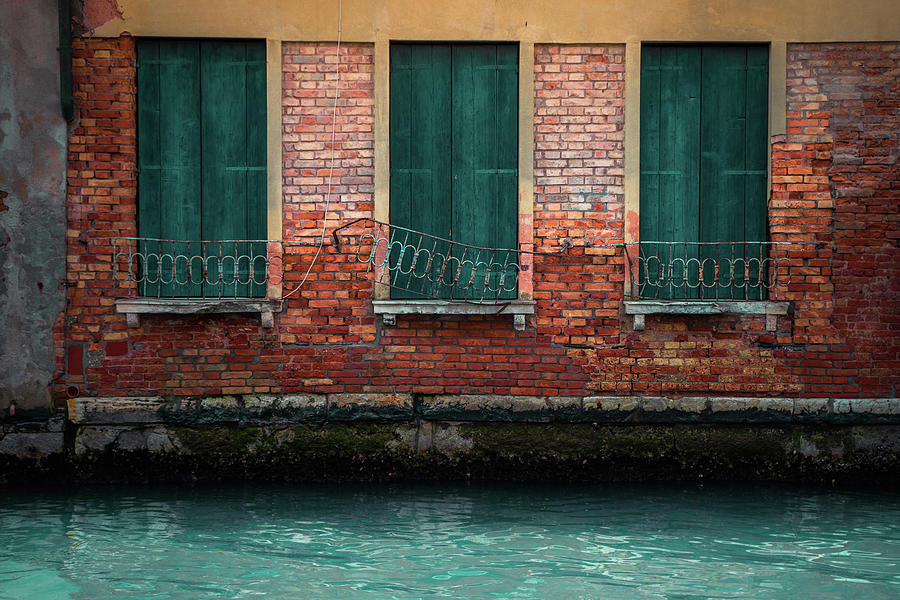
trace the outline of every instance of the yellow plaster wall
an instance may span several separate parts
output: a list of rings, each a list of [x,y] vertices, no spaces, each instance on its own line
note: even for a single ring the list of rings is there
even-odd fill
[[[624,43],[630,41],[840,41],[888,41],[900,39],[900,2],[896,0],[449,0],[343,0],[343,33],[345,41],[368,42],[393,39],[414,40],[512,40],[525,42],[588,43]],[[126,31],[136,36],[191,36],[252,37],[287,40],[328,41],[336,39],[338,0],[117,0],[124,19],[115,19],[94,30],[94,36],[116,36]]]

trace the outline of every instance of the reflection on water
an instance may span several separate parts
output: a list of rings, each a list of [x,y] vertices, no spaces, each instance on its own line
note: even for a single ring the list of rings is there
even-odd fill
[[[900,598],[900,506],[896,492],[859,492],[750,487],[619,486],[615,487],[323,487],[296,487],[0,492],[0,599],[211,598],[604,598]]]

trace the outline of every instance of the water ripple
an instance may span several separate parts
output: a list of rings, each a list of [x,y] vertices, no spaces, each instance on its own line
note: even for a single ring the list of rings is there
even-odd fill
[[[80,490],[76,492],[6,492],[0,522],[0,599],[213,598],[605,598],[897,598],[900,594],[900,504],[892,492],[830,492],[777,488],[699,488],[664,486],[598,488],[412,487],[344,487],[133,490]]]

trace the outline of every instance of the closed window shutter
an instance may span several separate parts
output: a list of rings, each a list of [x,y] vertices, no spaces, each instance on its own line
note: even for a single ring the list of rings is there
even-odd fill
[[[517,244],[517,162],[518,150],[517,127],[518,99],[517,47],[509,45],[461,45],[453,47],[453,83],[452,218],[453,240],[466,244],[490,248],[515,249]],[[464,262],[460,281],[470,282],[475,268],[474,282],[466,289],[458,289],[455,297],[468,299],[495,298],[516,298],[516,290],[497,293],[503,263],[517,261],[516,253],[489,252],[479,256],[469,249],[463,258],[473,263]],[[490,276],[489,290],[484,290],[484,281]]]
[[[139,227],[140,237],[173,240],[199,240],[201,235],[201,120],[199,76],[200,60],[199,44],[195,41],[139,40],[138,105]],[[151,296],[198,296],[201,291],[199,283],[202,276],[199,264],[194,264],[190,273],[186,261],[180,261],[173,267],[172,260],[159,257],[199,254],[199,245],[166,243],[142,243],[140,251],[147,258],[144,267],[149,275],[149,281],[142,284],[141,294]]]
[[[767,143],[767,55],[764,47],[712,46],[703,48],[700,236],[699,242],[729,242],[760,241],[765,240]],[[705,297],[747,299],[761,299],[760,286],[744,286],[744,261],[759,260],[764,246],[727,245],[706,247],[701,254],[701,259],[707,259],[704,276],[709,284],[713,281],[712,262],[717,262],[721,269],[728,265],[735,264],[734,286],[728,285],[701,289]],[[729,277],[719,278],[720,283],[729,284]],[[758,283],[754,275],[751,284]]]
[[[450,47],[446,45],[396,45],[391,51],[390,121],[391,125],[390,154],[391,171],[390,190],[390,218],[393,225],[447,239],[451,238],[451,197],[450,154],[452,134],[451,125],[451,90]],[[428,278],[397,273],[395,284],[408,290],[392,289],[392,298],[420,298],[424,296],[445,295],[445,286]],[[427,262],[427,256],[445,257],[449,251],[448,245],[392,228],[392,238],[405,245],[424,250],[418,263]],[[395,250],[392,261],[403,260],[405,270],[413,259],[411,250],[402,256]],[[440,270],[440,261],[433,261],[431,278],[437,280]]]
[[[699,48],[685,47],[645,47],[642,52],[641,72],[641,190],[640,237],[649,241],[699,241],[700,124],[701,120],[700,91],[701,54]],[[697,257],[696,246],[642,244],[641,251],[646,256],[656,256],[665,261],[675,253],[687,259]],[[679,280],[676,286],[645,288],[646,296],[671,299],[696,297],[696,292]],[[659,263],[651,260],[648,264],[651,282],[657,279]]]
[[[396,44],[391,49],[391,191],[390,212],[391,224],[466,244],[494,248],[517,248],[518,55],[516,45],[444,45]],[[516,298],[516,289],[501,293],[483,289],[489,262],[517,262],[516,253],[478,253],[455,246],[445,272],[444,283],[458,279],[455,299]],[[435,295],[450,298],[449,287],[399,273],[393,283],[411,291],[392,289],[393,298],[412,298]],[[425,240],[393,228],[392,235],[399,241],[417,247]],[[450,248],[430,240],[424,244],[441,262]],[[496,268],[491,277],[491,287],[497,289],[501,273]],[[395,260],[411,263],[412,252],[400,257],[398,251]]]
[[[727,244],[698,248],[688,245],[668,245],[648,243],[655,241],[684,242],[730,242],[765,241],[766,229],[766,194],[768,78],[767,49],[762,46],[645,46],[642,51],[641,96],[641,199],[640,222],[642,256],[660,258],[647,260],[647,270],[639,274],[639,282],[657,282],[659,268],[677,258],[685,261],[676,263],[670,286],[644,285],[641,296],[669,299],[690,298],[763,299],[758,277],[758,263],[750,263],[751,285],[744,288],[744,262],[764,259],[765,247],[761,244]],[[726,285],[712,286],[717,262],[721,271],[736,265],[733,287],[728,276],[720,275],[719,282]],[[691,283],[696,285],[700,276],[711,287],[685,285],[680,276],[682,263],[692,264],[688,272]],[[697,260],[704,264],[704,273],[697,268]]]
[[[203,206],[202,235],[205,240],[263,240],[266,236],[265,200],[266,194],[266,161],[265,42],[208,41],[202,44],[201,74],[203,129]],[[205,254],[211,280],[216,281],[220,269],[222,283],[206,284],[204,296],[264,296],[265,284],[251,281],[251,260],[254,255],[265,255],[264,245],[232,242],[225,244],[207,244]],[[255,271],[263,270],[265,264],[260,260],[253,266]],[[259,273],[254,273],[254,280],[263,281]]]
[[[139,40],[138,47],[138,97],[139,237],[186,240],[264,240],[266,236],[266,109],[265,42],[258,41]],[[174,283],[143,283],[141,295],[170,297],[265,296],[265,243],[142,244],[141,252],[148,256],[146,268],[153,274],[162,266],[163,280],[171,279],[172,260],[155,258],[163,254],[199,258],[176,261]],[[253,264],[255,284],[251,279],[251,261],[254,256],[262,257]],[[223,284],[207,283],[217,281],[221,273]]]

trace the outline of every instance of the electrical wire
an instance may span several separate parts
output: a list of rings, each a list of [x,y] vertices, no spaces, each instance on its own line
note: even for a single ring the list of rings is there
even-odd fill
[[[301,282],[287,294],[283,294],[282,299],[287,298],[300,290],[305,283],[312,269],[317,262],[325,242],[325,235],[327,227],[331,196],[335,159],[336,131],[336,116],[338,101],[340,94],[341,74],[340,70],[341,64],[341,57],[340,53],[342,33],[342,0],[338,1],[338,28],[336,52],[337,59],[335,71],[336,75],[335,91],[332,109],[330,166],[326,189],[325,206],[321,233],[316,252]]]

